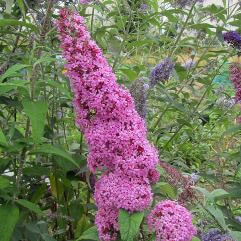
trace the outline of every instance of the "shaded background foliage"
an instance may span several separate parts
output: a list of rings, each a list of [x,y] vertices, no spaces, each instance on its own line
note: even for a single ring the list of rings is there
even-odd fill
[[[183,196],[183,202],[192,210],[195,217],[194,221],[202,233],[213,227],[232,234],[237,240],[241,240],[241,225],[237,217],[241,215],[240,202],[240,126],[234,122],[240,114],[240,108],[232,102],[235,94],[232,85],[215,84],[214,77],[224,73],[223,68],[228,61],[235,61],[237,51],[224,43],[222,33],[232,28],[241,31],[240,7],[238,3],[231,6],[225,1],[220,5],[204,6],[198,2],[181,8],[173,0],[160,2],[153,0],[146,2],[140,1],[94,1],[89,7],[80,4],[76,1],[60,1],[0,0],[0,107],[0,225],[1,241],[14,240],[98,240],[93,224],[96,208],[92,197],[96,177],[87,170],[86,163],[87,150],[83,136],[75,126],[71,92],[68,79],[64,75],[64,62],[61,57],[54,23],[58,15],[58,9],[65,5],[76,10],[85,17],[93,38],[103,50],[109,62],[113,67],[119,82],[132,90],[138,90],[146,112],[146,122],[149,129],[149,138],[157,147],[164,164],[160,164],[161,180],[153,188],[157,201],[166,198],[175,200]],[[158,84],[147,93],[143,93],[142,86],[149,84],[150,73],[155,66],[168,55],[175,63],[174,72],[168,82]],[[135,240],[152,240],[146,229],[146,225],[142,223],[140,236]],[[177,183],[169,176],[176,176]],[[183,190],[189,190],[184,196]],[[195,191],[190,187],[195,184]],[[146,5],[144,12],[142,4]],[[136,84],[141,84],[137,89]]]

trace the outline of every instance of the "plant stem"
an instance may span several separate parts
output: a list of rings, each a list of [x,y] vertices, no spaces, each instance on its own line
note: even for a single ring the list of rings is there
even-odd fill
[[[194,109],[191,115],[190,116],[192,119],[195,114],[198,108],[202,102],[204,98],[208,92],[211,85],[217,73],[223,65],[226,61],[226,57],[225,59],[222,64],[222,65],[220,65],[217,71],[216,70],[213,76],[211,81],[203,94],[201,98]],[[168,146],[169,144],[175,137],[185,125],[186,124],[182,124],[177,130],[174,134],[164,146],[164,148]]]
[[[185,30],[189,20],[191,18],[193,9],[194,9],[195,5],[197,1],[198,0],[195,0],[189,11],[188,15],[180,32],[176,40],[173,45],[174,47],[174,48],[170,54],[169,57],[172,57],[175,52],[177,48],[176,45],[178,45],[178,41],[179,42],[184,31]]]
[[[94,17],[95,9],[93,6],[92,10],[91,19],[91,34],[93,38],[93,33],[94,21]]]

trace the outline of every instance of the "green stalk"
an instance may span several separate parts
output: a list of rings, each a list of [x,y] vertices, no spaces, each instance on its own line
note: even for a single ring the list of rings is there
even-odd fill
[[[184,31],[185,30],[189,20],[191,18],[193,9],[194,9],[195,5],[197,1],[197,0],[195,1],[194,2],[190,10],[189,11],[188,15],[180,32],[176,40],[173,45],[174,47],[174,48],[170,54],[169,57],[172,57],[175,52],[177,48],[177,47],[174,46],[178,45],[179,42],[181,38]]]
[[[190,114],[191,119],[195,114],[198,108],[204,99],[204,98],[208,92],[211,85],[217,73],[226,61],[226,57],[225,59],[222,64],[222,66],[221,64],[216,72],[215,70],[215,74],[214,74],[212,79],[202,96],[198,103],[194,109],[191,115]],[[185,125],[186,124],[182,124],[177,130],[174,134],[168,141],[164,146],[164,148],[168,146],[180,131]]]
[[[93,34],[94,20],[95,8],[93,6],[92,10],[91,19],[91,34],[93,38]]]

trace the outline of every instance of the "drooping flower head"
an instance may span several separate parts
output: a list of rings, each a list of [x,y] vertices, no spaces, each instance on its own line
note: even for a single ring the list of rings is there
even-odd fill
[[[156,231],[156,241],[191,241],[196,234],[196,229],[192,223],[192,216],[190,212],[185,208],[174,201],[167,200],[161,202],[157,204],[155,208],[152,210],[147,219],[148,226],[151,231]]]
[[[174,64],[170,58],[166,58],[157,65],[156,66],[151,72],[150,77],[150,88],[152,88],[159,82],[164,82],[168,81],[169,78],[172,73],[174,68]]]
[[[84,23],[84,19],[78,14],[67,9],[62,9],[57,24],[63,55],[67,63],[65,66],[66,74],[69,78],[74,96],[74,104],[76,115],[76,123],[84,133],[89,152],[87,160],[90,171],[94,173],[98,170],[105,171],[96,183],[94,196],[98,209],[96,217],[96,223],[99,234],[101,240],[106,241],[115,240],[118,229],[117,220],[117,214],[120,208],[122,208],[131,212],[145,210],[151,203],[152,199],[152,195],[150,183],[157,182],[159,178],[159,172],[155,169],[158,162],[158,155],[156,150],[149,142],[147,138],[147,132],[144,120],[140,117],[135,109],[134,101],[130,93],[116,82],[116,78],[111,68],[107,62],[101,50],[91,38]]]
[[[207,233],[203,234],[201,238],[202,241],[235,241],[231,236],[227,234],[223,234],[219,229],[210,229]]]
[[[229,31],[223,34],[224,40],[225,41],[229,44],[234,48],[238,49],[239,51],[241,48],[241,36],[238,32],[234,31]]]
[[[236,97],[235,95],[236,102],[240,102],[241,100],[241,68],[239,64],[235,63],[234,63],[230,65],[230,78],[233,83],[236,90]]]

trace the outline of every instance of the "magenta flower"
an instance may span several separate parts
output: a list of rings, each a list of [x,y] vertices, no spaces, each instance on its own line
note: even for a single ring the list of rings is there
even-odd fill
[[[95,223],[98,228],[100,241],[101,240],[110,241],[116,240],[118,229],[119,231],[118,218],[119,210],[116,208],[104,207],[100,207],[102,208],[99,208],[97,213]]]
[[[158,155],[156,149],[147,141],[147,132],[144,121],[138,114],[135,109],[134,101],[129,92],[123,87],[116,82],[116,78],[111,68],[104,57],[101,50],[91,38],[84,24],[84,19],[76,13],[66,9],[62,9],[57,24],[63,55],[67,63],[65,66],[67,75],[70,79],[72,89],[74,93],[74,104],[76,115],[76,123],[83,132],[89,149],[88,164],[90,170],[94,173],[98,170],[104,170],[105,172],[96,184],[94,198],[99,209],[96,218],[96,223],[99,233],[100,239],[105,241],[114,240],[118,231],[117,218],[119,209],[122,208],[129,211],[141,211],[145,209],[151,204],[152,196],[150,183],[159,181],[159,172],[155,169],[158,162]]]
[[[163,201],[157,204],[155,208],[152,210],[147,219],[148,226],[150,231],[156,231],[156,241],[191,241],[194,235],[196,235],[196,229],[192,223],[192,217],[188,210],[174,201],[166,200],[168,201]]]
[[[148,179],[142,180],[139,178],[132,178],[128,176],[124,175],[120,175],[117,171],[113,173],[110,173],[102,176],[100,180],[96,183],[95,200],[98,207],[108,207],[112,208],[115,207],[119,209],[124,209],[131,212],[136,211],[142,211],[149,207],[152,201],[152,194]]]

